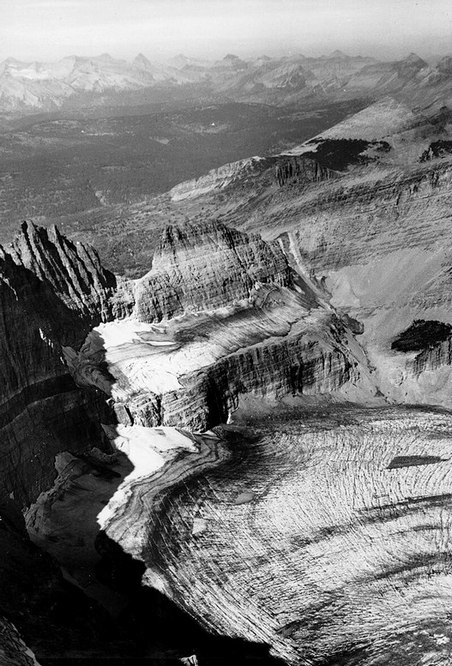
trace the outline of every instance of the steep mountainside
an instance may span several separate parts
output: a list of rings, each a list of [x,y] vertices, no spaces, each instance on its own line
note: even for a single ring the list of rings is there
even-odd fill
[[[385,395],[397,401],[429,401],[450,405],[446,382],[450,366],[446,350],[426,349],[420,359],[432,355],[432,361],[412,363],[408,355],[391,351],[391,340],[417,319],[451,322],[450,305],[450,259],[451,251],[450,224],[452,163],[448,152],[434,147],[447,144],[450,133],[450,113],[446,107],[428,117],[414,113],[401,103],[389,99],[372,106],[291,151],[288,160],[313,159],[325,168],[336,167],[331,177],[313,181],[295,179],[281,180],[277,168],[272,180],[270,172],[257,172],[221,189],[226,205],[216,210],[221,219],[247,231],[259,231],[266,240],[279,240],[295,267],[307,273],[313,272],[331,295],[331,305],[364,323],[363,343],[378,376],[377,382]],[[201,217],[215,206],[215,191],[201,194],[193,187],[191,195],[185,187],[184,215]],[[172,191],[173,207],[179,205]]]
[[[52,242],[46,234],[31,226],[24,226],[23,235],[9,253],[2,250],[0,256],[2,317],[1,322],[1,421],[3,454],[1,471],[3,487],[22,505],[34,499],[54,476],[53,457],[61,447],[84,450],[98,437],[97,414],[106,411],[93,395],[90,400],[77,389],[62,359],[61,344],[79,345],[93,324],[101,321],[101,310],[89,302],[88,288],[91,281],[101,282],[95,268],[78,257],[78,267],[65,253],[57,254],[63,246]],[[85,294],[81,293],[78,303],[74,300],[68,305],[71,282],[60,283],[61,292],[54,290],[49,280],[38,277],[50,256],[56,274],[79,270],[80,284],[85,286]],[[40,253],[26,255],[25,246],[32,247],[33,240]],[[81,307],[82,295],[88,295],[85,304]],[[65,247],[75,249],[70,242]],[[46,449],[50,455],[42,455]],[[24,251],[21,259],[20,246]],[[60,238],[56,233],[55,242]]]

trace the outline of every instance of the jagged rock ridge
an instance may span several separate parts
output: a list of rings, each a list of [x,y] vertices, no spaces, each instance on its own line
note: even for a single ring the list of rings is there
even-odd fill
[[[9,253],[0,250],[0,300],[2,315],[0,322],[0,424],[2,436],[2,459],[1,476],[3,487],[14,495],[21,505],[33,500],[48,484],[54,476],[53,457],[62,448],[87,447],[98,435],[99,427],[95,425],[98,413],[106,411],[93,395],[90,399],[77,388],[62,358],[62,344],[78,346],[92,326],[93,317],[68,306],[51,287],[50,283],[39,279],[36,274],[22,264],[17,264]],[[94,320],[100,321],[100,312]]]

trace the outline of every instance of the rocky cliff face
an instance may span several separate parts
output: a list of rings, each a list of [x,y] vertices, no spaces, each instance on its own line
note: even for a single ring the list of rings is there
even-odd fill
[[[1,452],[2,464],[0,472],[3,486],[21,503],[29,503],[48,485],[54,475],[53,460],[56,453],[63,448],[72,450],[89,446],[99,435],[97,412],[106,412],[95,395],[88,397],[77,388],[63,360],[62,345],[69,344],[77,347],[95,322],[100,322],[106,307],[106,275],[96,268],[96,256],[81,248],[78,255],[73,245],[54,232],[48,235],[44,230],[25,225],[22,233],[9,252],[0,249],[0,299],[2,315],[0,321],[0,425],[2,436]]]
[[[95,386],[113,399],[117,416],[122,424],[147,426],[172,425],[202,431],[225,420],[237,405],[239,396],[248,392],[276,397],[292,394],[329,392],[359,378],[362,359],[357,360],[345,343],[350,331],[324,307],[303,280],[299,279],[295,291],[294,275],[280,246],[239,232],[218,222],[167,227],[154,256],[152,270],[133,285],[135,306],[132,318],[122,322],[116,320],[101,326],[88,336],[79,353],[66,347],[65,354],[73,376],[80,385]]]
[[[452,324],[450,304],[452,241],[450,230],[451,181],[452,167],[449,159],[431,161],[429,168],[423,166],[406,173],[369,170],[360,183],[358,177],[344,179],[340,187],[332,186],[322,195],[308,199],[292,215],[293,224],[287,226],[287,209],[285,227],[281,232],[281,241],[296,263],[314,271],[332,295],[331,304],[362,322],[364,326],[362,341],[371,363],[377,370],[376,380],[382,392],[397,401],[427,402],[449,406],[449,401],[444,376],[420,378],[422,368],[434,371],[434,366],[440,367],[439,360],[447,358],[447,348],[427,349],[414,365],[404,354],[395,354],[390,348],[392,339],[418,319],[435,320]]]
[[[159,246],[154,255],[151,271],[137,282],[135,289],[135,314],[140,321],[152,322],[170,318],[188,311],[196,311],[220,307],[237,300],[247,298],[256,282],[271,282],[282,285],[289,285],[291,280],[290,269],[279,244],[262,242],[261,237],[243,234],[218,222],[211,222],[200,225],[170,226],[163,232]]]
[[[49,231],[27,224],[10,249],[1,254],[2,335],[0,339],[3,447],[4,463],[1,472],[6,489],[27,505],[55,476],[53,461],[59,450],[80,451],[101,440],[100,423],[115,420],[146,425],[178,425],[202,430],[226,419],[241,394],[249,392],[279,396],[289,393],[325,392],[358,378],[357,363],[343,344],[338,321],[302,288],[293,289],[293,273],[280,246],[239,232],[217,222],[166,228],[153,260],[151,271],[140,280],[126,282],[103,270],[93,249],[72,244],[55,229]],[[98,332],[90,336],[79,354],[80,345],[94,325],[102,325]],[[123,339],[121,318],[131,311],[133,319],[123,320],[129,336]],[[106,394],[114,399],[116,416],[105,406]],[[90,392],[79,390],[74,382],[91,387]]]
[[[376,379],[382,392],[396,400],[410,400],[449,404],[444,382],[439,378],[417,387],[400,389],[413,379],[414,366],[404,361],[390,351],[391,340],[418,319],[435,320],[451,323],[451,282],[452,240],[450,220],[452,163],[450,156],[442,154],[420,163],[423,152],[432,144],[431,135],[443,136],[445,130],[437,128],[435,116],[430,123],[413,121],[393,136],[385,134],[385,141],[392,149],[373,154],[371,163],[354,165],[351,171],[317,182],[311,182],[302,187],[270,187],[266,176],[253,182],[252,196],[242,197],[242,190],[237,187],[231,192],[226,205],[219,209],[224,220],[249,233],[258,229],[265,241],[279,240],[292,267],[306,275],[314,274],[331,296],[331,305],[361,322],[365,328],[361,342],[366,348],[371,364],[377,369]],[[185,209],[186,214],[199,215],[203,205],[213,205],[213,199],[206,196]],[[360,132],[362,123],[350,120],[348,126]],[[313,150],[307,143],[304,149]],[[339,125],[337,136],[343,131]]]
[[[274,157],[272,165],[229,184],[224,190],[224,199],[213,191],[183,203],[184,214],[198,220],[215,210],[223,222],[248,233],[258,230],[265,242],[279,241],[291,266],[299,273],[313,277],[330,294],[333,307],[359,321],[364,334],[360,340],[375,371],[374,378],[383,393],[398,401],[411,401],[450,405],[446,379],[447,350],[428,350],[420,359],[419,367],[391,348],[391,340],[418,319],[451,323],[451,287],[452,237],[450,219],[452,200],[452,160],[450,156],[450,112],[444,107],[428,117],[418,115],[399,101],[389,99],[377,103],[284,155]],[[346,162],[332,175],[309,170],[305,179],[303,170],[311,157],[324,165],[336,164],[338,157]],[[175,211],[182,211],[182,207],[172,202]],[[422,366],[432,374],[418,373]]]
[[[417,355],[414,361],[414,372],[418,375],[427,370],[435,370],[443,366],[452,366],[452,340],[449,336],[445,341],[439,342],[428,347]]]
[[[306,158],[302,156],[296,156],[286,160],[279,160],[275,167],[275,176],[280,187],[288,183],[294,183],[305,184],[315,182],[320,182],[334,177],[336,172],[322,165],[314,159]]]
[[[341,181],[311,199],[307,198],[298,209],[303,219],[293,220],[298,245],[303,252],[307,262],[318,270],[335,269],[402,249],[419,246],[427,250],[437,242],[439,223],[442,231],[448,234],[447,222],[452,168],[450,160],[430,166],[413,170],[409,173],[379,170],[366,172],[361,178],[357,175],[352,178]]]
[[[347,332],[335,317],[318,310],[305,323],[306,309],[285,289],[260,287],[270,302],[246,305],[242,311],[224,312],[220,320],[217,316],[199,321],[194,325],[195,339],[181,341],[174,350],[163,349],[163,354],[151,346],[141,350],[134,358],[125,352],[123,359],[113,349],[107,351],[107,359],[110,355],[117,360],[109,365],[109,370],[123,390],[118,396],[127,408],[125,423],[149,426],[168,425],[186,427],[196,431],[202,431],[227,420],[230,414],[237,408],[240,396],[248,393],[278,399],[286,395],[313,394],[335,392],[349,382],[359,382],[359,362],[346,346]],[[127,365],[129,369],[127,385],[121,381]],[[160,371],[163,380],[158,384],[153,377]],[[183,320],[177,324],[183,329]]]
[[[109,271],[102,267],[97,253],[91,246],[80,243],[75,244],[61,234],[56,226],[47,229],[25,221],[20,232],[7,252],[16,264],[29,270],[43,283],[51,287],[53,293],[69,310],[73,310],[82,318],[92,325],[123,313],[115,311],[113,298],[118,286],[118,279]]]

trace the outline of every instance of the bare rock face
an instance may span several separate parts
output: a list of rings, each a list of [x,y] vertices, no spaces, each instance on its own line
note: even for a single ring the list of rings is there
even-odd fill
[[[415,320],[410,327],[398,335],[392,343],[391,348],[403,353],[409,354],[414,352],[415,356],[412,362],[412,366],[416,375],[419,376],[423,372],[427,370],[435,370],[443,366],[450,366],[452,363],[452,326],[443,322],[435,321]]]
[[[199,225],[187,225],[179,227],[167,227],[162,236],[160,244],[154,255],[152,270],[137,283],[136,290],[136,315],[139,320],[150,322],[173,317],[188,311],[199,311],[223,306],[235,300],[247,298],[256,282],[272,282],[282,285],[290,284],[290,270],[286,259],[279,245],[264,242],[258,237],[245,235],[216,221]]]
[[[256,185],[254,199],[231,213],[238,227],[248,232],[258,228],[266,241],[279,240],[294,269],[308,274],[313,273],[331,295],[330,305],[360,322],[363,327],[361,342],[372,366],[376,368],[375,380],[383,394],[396,401],[451,405],[443,362],[435,369],[425,365],[425,370],[440,371],[436,377],[424,375],[401,355],[391,350],[391,341],[417,319],[436,320],[451,324],[451,280],[452,242],[450,215],[452,196],[451,182],[452,166],[450,155],[438,156],[428,162],[418,162],[430,140],[411,140],[418,128],[394,137],[392,150],[380,157],[383,163],[359,165],[350,173],[302,188],[284,186],[274,192],[263,181],[260,191]],[[439,355],[444,359],[447,354],[444,349]]]
[[[10,253],[0,250],[0,304],[2,315],[0,322],[0,417],[2,465],[0,474],[3,486],[21,503],[29,503],[54,477],[53,461],[55,454],[63,448],[72,450],[88,446],[100,434],[96,416],[100,411],[105,414],[105,407],[94,395],[89,398],[77,388],[63,360],[61,346],[68,343],[77,347],[86,335],[93,322],[100,322],[102,314],[101,296],[96,303],[93,294],[88,293],[89,278],[85,273],[85,290],[80,290],[73,301],[71,295],[75,286],[63,286],[62,261],[58,262],[57,244],[47,244],[48,237],[43,231],[33,228],[33,241],[29,237],[26,227]],[[59,248],[71,248],[60,239]]]
[[[255,388],[280,395],[318,382],[295,368],[302,344],[309,367],[319,366],[320,371],[308,371],[315,376],[329,373],[322,368],[339,363],[340,384],[349,380],[349,363],[342,354],[324,352],[314,338],[307,344],[283,339],[291,331],[283,319],[276,324],[274,309],[294,322],[307,314],[301,296],[296,303],[291,289],[280,295],[282,306],[274,303],[266,313],[266,291],[252,297],[256,285],[290,288],[292,272],[280,247],[214,222],[200,226],[169,227],[164,233],[150,272],[137,282],[122,281],[103,269],[93,249],[71,243],[55,229],[48,231],[27,223],[9,251],[2,251],[0,262],[0,299],[3,313],[0,345],[1,409],[4,461],[1,474],[8,492],[27,505],[55,478],[53,459],[60,450],[78,451],[101,441],[100,423],[126,417],[148,425],[166,423],[204,428],[227,417],[239,394]],[[188,345],[196,360],[186,364],[182,357],[178,374],[187,375],[181,382],[139,385],[126,367],[117,381],[116,417],[109,413],[104,394],[110,395],[108,371],[106,381],[104,370],[109,364],[102,339],[94,365],[91,357],[80,372],[76,353],[93,326],[118,320],[131,311],[134,302],[134,321],[151,323],[205,311],[204,320],[188,321],[173,330],[176,347],[182,347],[184,356],[190,337],[214,342],[210,360],[203,362],[204,344]],[[221,360],[254,343],[265,344],[263,355],[252,349],[225,362]],[[87,394],[78,388],[66,365],[70,356],[72,374],[79,383],[103,390]],[[81,379],[81,375],[98,363],[97,378],[104,376],[104,382]],[[154,355],[158,340],[144,340],[142,348]],[[282,338],[272,345],[265,340],[276,332]],[[151,378],[157,372],[151,358],[147,361]],[[137,368],[143,361],[144,351],[134,361]],[[238,334],[226,334],[229,326]]]
[[[200,432],[225,421],[239,404],[240,396],[249,393],[256,395],[280,398],[285,395],[318,394],[337,391],[348,382],[360,378],[356,365],[341,341],[332,334],[333,320],[329,325],[325,322],[307,330],[301,330],[294,326],[294,331],[271,341],[247,346],[220,359],[213,365],[181,378],[182,389],[162,395],[159,404],[159,415],[165,424],[189,427]],[[149,421],[138,413],[137,421],[149,425],[159,425],[158,419]]]
[[[10,250],[0,252],[0,300],[2,311],[0,345],[0,406],[3,464],[1,473],[4,486],[22,504],[30,504],[55,478],[54,457],[61,451],[78,452],[103,441],[100,423],[120,422],[147,425],[176,425],[202,430],[228,418],[240,395],[249,392],[277,397],[291,393],[328,392],[359,378],[359,363],[344,342],[347,329],[317,301],[302,293],[308,286],[293,288],[291,270],[279,244],[268,243],[215,222],[166,228],[154,258],[151,271],[139,281],[121,280],[102,268],[94,249],[69,242],[55,228],[49,231],[26,223]],[[128,332],[122,343],[114,338],[123,331],[122,320]],[[115,415],[106,404],[106,396],[113,398]],[[86,337],[95,325],[101,326],[97,333]],[[132,318],[121,320],[134,307]]]
[[[112,399],[118,420],[124,425],[157,426],[177,426],[200,432],[225,421],[237,407],[240,396],[248,393],[275,398],[291,395],[329,393],[363,380],[363,391],[371,390],[362,377],[365,361],[354,338],[343,322],[317,302],[308,307],[303,295],[289,288],[273,284],[256,283],[249,297],[220,308],[185,314],[156,324],[132,319],[99,325],[88,337],[78,353],[65,349],[68,364],[77,384],[97,387]]]
[[[416,357],[414,363],[414,370],[417,375],[419,375],[426,370],[435,370],[443,366],[452,366],[452,338],[449,336],[446,340],[436,343],[419,353]]]
[[[0,630],[1,634],[0,643],[0,658],[3,666],[39,666],[34,654],[26,645],[19,633],[12,623],[5,619],[0,619]]]
[[[115,291],[117,284],[116,276],[102,267],[97,253],[92,247],[80,243],[74,244],[62,235],[56,226],[48,229],[25,222],[22,226],[22,232],[15,240],[10,248],[9,253],[15,262],[31,271],[43,282],[50,285],[53,291],[68,308],[74,310],[95,322],[108,319],[112,314],[111,298]]]
[[[335,172],[313,159],[306,158],[302,156],[296,156],[286,160],[279,160],[275,167],[275,177],[280,187],[288,183],[298,183],[302,184],[320,182],[335,177]]]

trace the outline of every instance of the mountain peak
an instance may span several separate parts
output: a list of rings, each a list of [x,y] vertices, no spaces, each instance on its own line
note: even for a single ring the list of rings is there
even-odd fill
[[[133,66],[138,67],[142,69],[147,69],[151,67],[151,63],[147,57],[142,53],[140,52],[134,59],[132,62]]]
[[[449,74],[452,73],[452,56],[450,55],[445,55],[437,64],[437,70],[440,72]]]
[[[110,62],[115,60],[111,55],[105,52],[98,56],[94,58],[93,59],[101,61]]]
[[[327,56],[328,58],[333,59],[347,59],[350,57],[349,56],[340,50],[336,49]]]
[[[419,67],[423,67],[427,66],[427,63],[419,56],[415,53],[411,52],[406,58],[402,60],[403,63]]]

